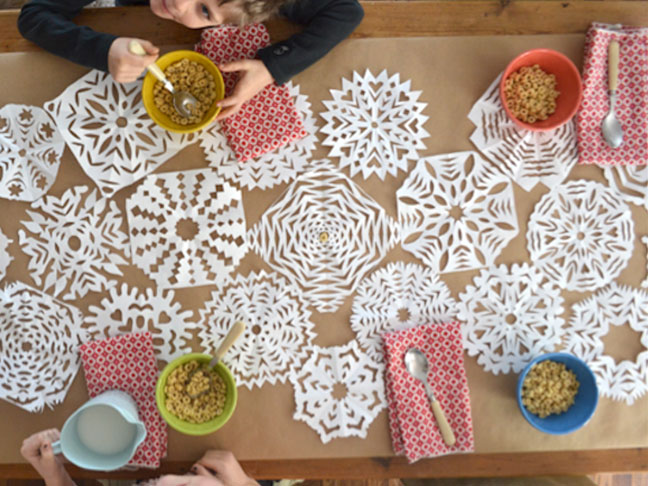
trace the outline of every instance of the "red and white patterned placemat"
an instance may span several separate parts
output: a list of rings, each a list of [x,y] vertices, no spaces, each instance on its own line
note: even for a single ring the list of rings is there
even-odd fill
[[[583,75],[584,90],[583,99],[577,121],[579,163],[588,164],[646,164],[648,160],[648,126],[646,122],[648,113],[648,28],[615,27],[610,25],[593,23],[586,36]],[[614,150],[606,144],[601,133],[601,124],[609,109],[608,82],[608,45],[613,38],[619,42],[619,60],[618,97],[615,111],[624,131],[624,140],[622,146]]]
[[[463,358],[463,344],[460,326],[458,322],[443,324],[429,324],[383,335],[386,364],[386,388],[390,429],[394,450],[397,455],[405,455],[410,463],[424,457],[433,457],[454,453],[474,451],[474,442],[469,393]],[[441,436],[423,385],[406,371],[404,360],[405,351],[412,347],[416,347],[426,355],[429,363],[429,383],[435,394],[456,437],[456,444],[450,447],[445,444]]]
[[[299,139],[307,135],[302,119],[286,86],[272,83],[243,105],[239,111],[223,120],[221,126],[238,161],[242,162],[274,150],[288,143]],[[243,59],[253,59],[259,49],[268,45],[270,38],[265,26],[261,24],[253,24],[245,27],[223,26],[202,30],[200,43],[195,46],[195,50],[207,56],[216,64],[226,63]],[[231,94],[238,79],[239,73],[223,73],[226,96]]]
[[[138,448],[128,466],[156,468],[160,466],[160,459],[166,455],[167,445],[167,427],[157,409],[155,399],[155,387],[159,373],[156,362],[151,334],[145,333],[123,335],[108,339],[86,343],[80,347],[81,358],[89,394],[91,398],[107,390],[118,389],[130,394],[137,403],[140,419],[146,424],[147,438]]]

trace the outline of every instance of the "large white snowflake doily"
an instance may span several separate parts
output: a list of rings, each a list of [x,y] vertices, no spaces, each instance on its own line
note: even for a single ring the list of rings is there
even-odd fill
[[[458,319],[465,323],[462,327],[466,351],[472,356],[478,356],[477,360],[479,364],[496,375],[500,373],[518,372],[535,357],[543,353],[552,351],[560,343],[564,321],[560,316],[563,311],[563,300],[558,286],[545,280],[544,276],[535,268],[525,263],[521,265],[513,264],[509,269],[504,265],[484,269],[460,295]]]
[[[55,181],[59,169],[61,156],[65,145],[61,134],[43,109],[35,106],[9,104],[0,108],[0,197],[24,201],[35,201],[48,191]]]
[[[94,323],[99,331],[107,338],[129,333],[150,332],[153,338],[153,343],[157,359],[169,362],[181,355],[192,351],[193,330],[197,328],[197,324],[191,321],[193,311],[184,311],[179,303],[174,301],[174,292],[170,290],[154,289],[148,288],[143,291],[137,288],[129,288],[125,282],[120,289],[112,287],[107,297],[103,298],[99,306],[90,306],[87,321]]]
[[[258,254],[275,270],[288,278],[303,290],[304,297],[320,312],[334,312],[342,302],[355,288],[359,280],[376,265],[399,240],[400,234],[398,225],[383,209],[346,176],[340,172],[328,161],[324,160],[316,163],[290,185],[280,199],[265,212],[261,219],[248,233],[250,248]]]
[[[285,383],[288,375],[305,355],[306,350],[311,346],[315,336],[309,312],[299,292],[282,278],[274,274],[252,272],[246,278],[240,275],[221,284],[212,294],[212,298],[200,312],[202,325],[199,336],[208,353],[212,353],[224,339],[232,325],[239,320],[246,323],[246,330],[229,351],[226,360],[238,383],[250,388],[268,383]]]
[[[114,280],[109,281],[102,272],[119,276],[123,275],[117,265],[128,265],[126,258],[130,257],[130,247],[127,235],[121,231],[122,221],[121,213],[115,202],[99,197],[96,190],[88,191],[87,186],[76,186],[67,190],[60,199],[50,195],[33,203],[32,207],[41,211],[26,211],[32,221],[22,221],[23,225],[29,233],[19,229],[19,243],[30,259],[28,267],[33,280],[47,291],[53,287],[53,295],[57,296],[67,288],[68,292],[62,298],[68,300],[85,296],[88,291],[100,292],[114,285]]]
[[[357,336],[358,343],[376,360],[382,363],[383,353],[382,334],[424,324],[450,322],[456,319],[457,305],[446,285],[433,270],[411,263],[395,262],[377,270],[359,284],[352,306],[351,326]]]
[[[421,91],[411,91],[410,80],[401,83],[399,73],[390,77],[385,69],[376,77],[367,69],[363,77],[354,70],[353,81],[342,78],[342,90],[330,90],[334,100],[322,101],[328,111],[322,112],[321,116],[328,123],[320,130],[328,136],[321,144],[332,147],[329,153],[330,157],[339,157],[341,167],[350,167],[351,177],[360,172],[365,180],[374,173],[383,181],[387,173],[396,176],[398,170],[407,171],[409,161],[418,159],[418,149],[426,149],[422,140],[430,135],[423,127],[428,117],[422,114],[427,103],[417,102]]]
[[[178,134],[159,127],[147,114],[141,99],[142,80],[131,83],[116,83],[109,74],[93,70],[72,84],[55,99],[45,104],[46,110],[52,115],[68,146],[87,175],[93,180],[104,195],[110,195],[140,179],[153,171],[183,148],[199,139],[197,134]]]
[[[5,236],[3,232],[0,229],[0,280],[4,279],[6,272],[7,268],[13,259],[13,258],[8,251],[8,247],[13,241]]]
[[[52,408],[63,401],[80,365],[78,347],[90,338],[90,331],[83,328],[83,317],[81,312],[73,307],[62,303],[39,290],[34,289],[16,281],[0,291],[0,374],[2,381],[0,388],[0,398],[31,412],[39,412],[46,406]]]
[[[566,329],[565,340],[565,351],[572,353],[586,361],[596,376],[599,393],[615,400],[624,401],[629,405],[648,392],[648,292],[614,283],[598,291],[595,295],[572,306],[572,316]],[[619,362],[605,353],[602,338],[610,331],[610,325],[621,326],[625,324],[640,334],[640,341],[644,349],[637,356],[635,361],[623,360]]]
[[[420,259],[428,266],[440,273],[468,270],[492,265],[499,253],[518,232],[518,227],[513,190],[510,181],[503,175],[490,173],[480,155],[475,152],[460,152],[421,159],[397,192],[398,217],[402,227],[402,247]]]
[[[499,94],[500,74],[473,107],[467,117],[477,126],[470,138],[475,145],[488,159],[489,169],[503,173],[519,184],[524,190],[529,191],[539,182],[550,188],[562,182],[578,160],[575,122],[570,122],[550,132],[538,132],[519,129],[504,111]]]
[[[243,163],[239,163],[219,125],[215,124],[203,133],[200,143],[211,166],[217,169],[218,173],[226,179],[250,190],[257,188],[263,190],[271,188],[279,184],[287,182],[295,178],[297,174],[304,170],[317,141],[317,127],[307,95],[300,95],[299,87],[289,82],[285,84],[295,101],[295,106],[304,121],[304,127],[308,135],[294,142],[289,143],[272,152],[267,153],[259,157],[249,159]]]
[[[223,280],[238,264],[247,251],[245,236],[246,224],[240,191],[225,181],[213,170],[196,170],[150,175],[139,185],[136,192],[126,202],[133,254],[133,263],[143,270],[160,288],[208,285]]]
[[[618,276],[627,264],[634,246],[634,226],[630,209],[613,191],[598,183],[591,181],[580,180],[566,183],[557,187],[542,197],[535,207],[528,222],[527,245],[532,261],[546,276],[565,289],[575,291],[588,291],[604,286]]]
[[[648,165],[614,165],[606,164],[603,168],[604,174],[611,188],[614,188],[619,195],[627,202],[640,206],[644,206],[648,211]]]
[[[334,438],[355,436],[365,438],[369,426],[382,409],[386,407],[383,372],[384,365],[375,361],[361,350],[355,340],[345,345],[327,348],[315,347],[309,349],[309,359],[291,375],[290,380],[293,386],[296,410],[292,418],[305,422],[319,434],[323,444]]]

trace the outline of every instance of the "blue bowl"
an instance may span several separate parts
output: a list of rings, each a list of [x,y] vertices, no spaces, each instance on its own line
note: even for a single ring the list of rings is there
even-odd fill
[[[518,405],[525,419],[534,427],[543,432],[556,435],[568,434],[584,426],[590,419],[594,413],[598,402],[598,390],[594,374],[585,362],[571,354],[563,353],[549,353],[540,356],[531,361],[524,369],[519,376],[517,388],[517,397]],[[580,385],[573,404],[567,411],[561,414],[552,414],[545,418],[541,418],[527,410],[522,401],[522,386],[525,378],[532,366],[547,359],[564,364],[568,370],[574,372]]]

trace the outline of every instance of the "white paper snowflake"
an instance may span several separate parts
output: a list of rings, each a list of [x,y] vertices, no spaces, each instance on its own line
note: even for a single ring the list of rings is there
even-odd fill
[[[383,372],[384,366],[361,351],[355,340],[343,346],[326,348],[314,347],[309,350],[309,359],[291,375],[290,380],[293,385],[296,407],[293,419],[305,422],[319,434],[323,444],[334,438],[355,436],[365,438],[369,426],[382,409],[386,407]]]
[[[226,179],[250,190],[257,188],[264,190],[289,181],[295,178],[297,174],[304,170],[317,141],[317,128],[308,97],[300,94],[299,87],[289,82],[285,84],[295,101],[295,106],[304,121],[304,128],[309,134],[294,142],[289,143],[270,153],[239,163],[219,125],[215,124],[203,133],[200,143],[211,166],[217,169],[218,173]]]
[[[544,276],[535,268],[525,263],[521,265],[513,264],[510,269],[503,265],[482,270],[474,280],[474,285],[468,285],[460,297],[458,318],[465,323],[462,327],[466,351],[472,356],[478,356],[477,360],[479,364],[496,375],[500,373],[519,372],[529,362],[540,354],[552,351],[560,343],[564,321],[560,316],[563,311],[563,299],[557,286],[544,280]]]
[[[310,314],[299,292],[282,278],[274,274],[252,273],[245,278],[240,275],[220,285],[200,314],[203,325],[199,334],[200,340],[208,353],[213,353],[224,339],[232,325],[239,320],[246,323],[246,329],[227,354],[225,361],[239,383],[251,389],[254,385],[260,387],[265,383],[285,383],[288,375],[305,355],[315,336]]]
[[[339,157],[341,167],[350,167],[351,177],[361,171],[365,180],[374,173],[383,181],[387,173],[396,176],[398,170],[407,171],[409,161],[418,159],[418,149],[426,149],[422,140],[430,135],[423,127],[428,117],[422,114],[427,103],[417,102],[421,91],[411,91],[410,80],[401,84],[399,74],[390,77],[385,69],[376,77],[368,69],[363,76],[354,71],[353,81],[342,78],[343,90],[330,90],[334,100],[322,102],[328,111],[321,113],[322,118],[328,123],[320,130],[328,135],[322,145],[333,147],[328,156]]]
[[[605,285],[618,276],[627,264],[634,246],[634,226],[630,209],[615,193],[601,184],[591,181],[579,180],[560,185],[542,197],[535,207],[528,224],[527,243],[531,259],[544,274],[564,289],[576,291],[594,290]]]
[[[13,258],[8,251],[8,247],[13,241],[5,236],[3,232],[0,229],[0,280],[4,279],[6,272],[7,268],[13,259]]]
[[[554,130],[547,132],[539,132],[520,129],[507,115],[503,108],[499,94],[500,74],[469,112],[468,118],[477,126],[470,139],[488,159],[489,169],[506,175],[516,182],[526,191],[530,191],[538,182],[550,188],[562,182],[577,162],[578,157],[575,122],[570,122]]]
[[[123,283],[120,289],[112,288],[107,297],[103,298],[99,306],[90,306],[87,321],[95,324],[98,330],[107,338],[129,333],[150,332],[152,336],[157,358],[164,361],[169,362],[181,355],[192,351],[191,342],[193,338],[192,330],[198,327],[196,323],[191,321],[193,311],[183,311],[181,305],[174,301],[174,291],[148,288],[143,291],[137,288],[129,288],[127,284]]]
[[[154,123],[145,110],[141,100],[142,80],[131,83],[116,83],[109,74],[93,70],[72,84],[55,99],[45,104],[46,110],[52,115],[68,146],[87,175],[93,180],[104,195],[110,195],[140,179],[153,171],[183,148],[198,140],[198,134],[179,134],[165,130]]]
[[[587,362],[595,375],[600,393],[613,399],[625,402],[629,405],[648,392],[648,292],[614,283],[598,291],[595,295],[572,306],[572,316],[566,329],[565,342],[565,351],[572,353]],[[640,334],[640,341],[644,349],[637,356],[635,361],[625,360],[618,362],[612,357],[606,354],[602,338],[610,331],[610,326],[621,326],[625,324]]]
[[[518,232],[518,227],[513,190],[510,181],[503,175],[489,173],[482,158],[476,152],[460,152],[421,159],[397,192],[397,204],[399,221],[402,226],[402,247],[420,259],[428,266],[440,273],[468,270],[492,265],[501,251]]]
[[[41,412],[45,406],[52,408],[63,401],[79,368],[80,362],[78,347],[91,338],[91,331],[82,327],[83,317],[80,311],[73,307],[59,302],[41,291],[27,286],[19,282],[15,282],[0,290],[0,374],[2,381],[0,388],[0,398],[16,405],[30,412]]]
[[[0,108],[0,197],[24,201],[35,201],[48,191],[55,181],[59,169],[61,156],[65,146],[63,138],[45,111],[35,106],[9,104]]]
[[[376,360],[382,363],[383,357],[382,334],[429,323],[443,323],[455,320],[457,311],[456,302],[452,297],[449,289],[434,271],[416,264],[398,262],[388,264],[385,268],[379,269],[360,283],[352,307],[351,326],[357,336],[358,343]]]
[[[614,165],[606,164],[603,168],[604,174],[611,188],[614,188],[617,193],[627,202],[648,208],[648,165]]]
[[[122,221],[121,214],[115,202],[99,197],[96,190],[88,191],[87,186],[76,186],[67,190],[60,199],[53,196],[46,196],[31,205],[40,212],[27,210],[31,220],[21,222],[27,232],[19,230],[19,243],[30,259],[28,267],[33,280],[47,291],[53,287],[53,295],[57,296],[67,288],[63,299],[68,300],[85,296],[88,291],[100,292],[114,285],[116,281],[109,281],[103,273],[121,276],[122,272],[117,265],[128,265],[127,259],[131,254],[127,235],[121,231]]]
[[[163,288],[207,285],[223,280],[238,264],[247,251],[245,236],[245,218],[240,191],[226,182],[211,169],[164,173],[148,176],[126,202],[133,255],[133,263],[143,270],[158,286]]]
[[[287,277],[303,291],[304,295],[319,312],[334,312],[346,296],[352,292],[361,278],[378,263],[398,241],[400,235],[397,223],[374,201],[352,181],[337,170],[328,160],[319,162],[293,182],[279,200],[266,211],[259,222],[249,231],[248,238],[251,249],[261,256],[273,269]]]

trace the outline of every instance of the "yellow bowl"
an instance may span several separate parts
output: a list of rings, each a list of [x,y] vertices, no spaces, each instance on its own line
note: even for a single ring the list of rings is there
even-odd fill
[[[170,65],[184,58],[199,63],[204,66],[213,77],[216,84],[216,97],[214,103],[204,117],[200,123],[188,125],[181,125],[174,122],[166,115],[159,110],[155,104],[153,98],[153,89],[157,80],[150,72],[147,73],[144,80],[142,90],[142,95],[143,103],[147,112],[154,122],[163,128],[167,130],[179,133],[189,133],[197,131],[211,124],[220,111],[220,107],[216,105],[216,102],[224,98],[224,84],[222,76],[216,65],[207,57],[197,52],[188,50],[180,50],[167,53],[159,58],[156,63],[163,71]]]

